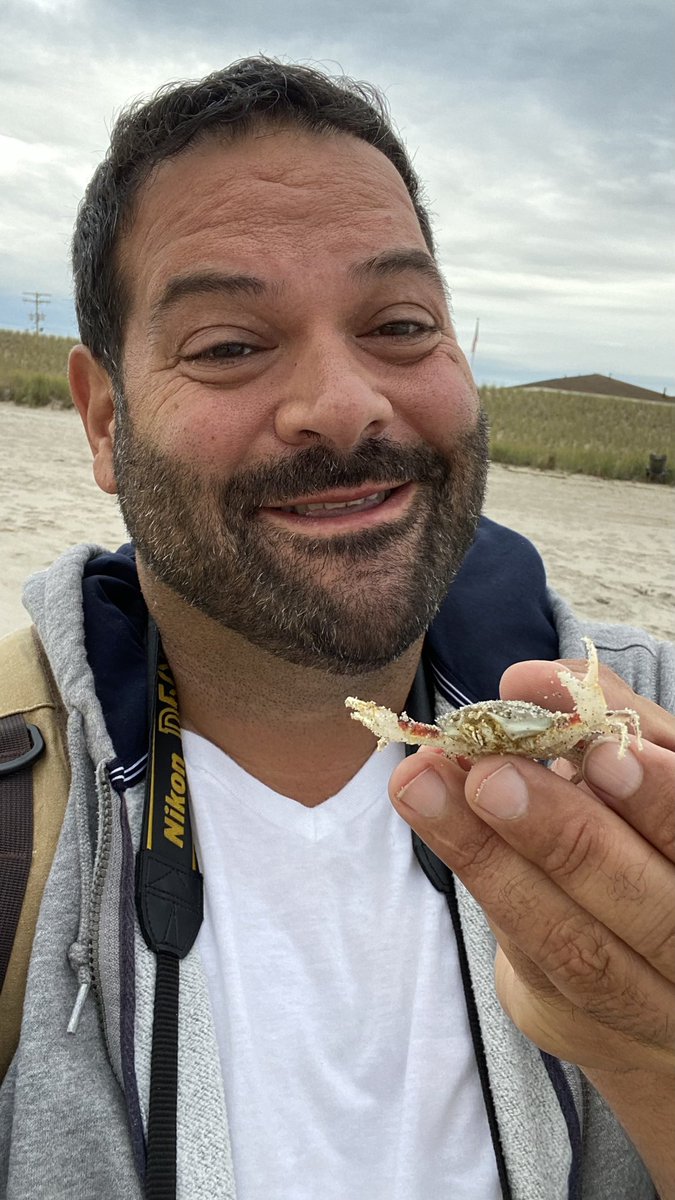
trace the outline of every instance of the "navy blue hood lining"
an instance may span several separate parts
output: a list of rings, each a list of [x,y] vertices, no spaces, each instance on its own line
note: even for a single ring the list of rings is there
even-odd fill
[[[558,655],[558,639],[547,594],[544,567],[538,552],[526,538],[486,518],[482,518],[474,541],[428,633],[424,651],[437,687],[453,706],[498,697],[501,674],[512,663],[528,659],[554,660]],[[124,545],[118,552],[101,554],[88,562],[82,579],[86,651],[94,678],[96,691],[115,750],[115,786],[129,786],[143,778],[147,756],[147,672],[146,657],[147,611],[138,580],[133,545]]]
[[[544,566],[539,553],[527,538],[484,517],[480,521],[475,539],[427,635],[426,646],[435,680],[441,692],[455,705],[499,698],[499,682],[506,668],[516,662],[532,659],[555,660],[558,656],[558,637],[548,596]]]
[[[134,547],[128,543],[114,553],[102,554],[90,560],[84,569],[82,586],[86,653],[94,678],[95,689],[116,754],[113,782],[118,789],[130,785],[144,776],[148,742],[147,694],[147,609],[138,580]]]

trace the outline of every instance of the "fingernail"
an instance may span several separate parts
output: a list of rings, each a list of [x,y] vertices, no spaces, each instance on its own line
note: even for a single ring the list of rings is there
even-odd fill
[[[439,817],[445,809],[447,801],[447,790],[441,778],[432,768],[427,768],[398,792],[397,799],[402,801],[420,815],[426,817]]]
[[[587,751],[582,764],[583,777],[589,784],[610,796],[620,800],[629,798],[637,791],[643,780],[644,773],[641,763],[629,748],[622,757],[618,757],[619,741],[612,740],[596,741]]]
[[[524,779],[511,764],[505,764],[486,778],[479,787],[473,801],[475,806],[500,819],[512,820],[521,816],[526,812],[528,805],[528,790]]]

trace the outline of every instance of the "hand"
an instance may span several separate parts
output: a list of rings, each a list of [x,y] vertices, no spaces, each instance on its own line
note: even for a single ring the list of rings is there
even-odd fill
[[[675,719],[651,702],[635,695],[625,682],[603,666],[600,678],[609,709],[634,708],[640,714],[645,741],[642,752],[632,748],[620,759],[614,741],[596,742],[585,755],[580,785],[525,758],[493,756],[482,760],[467,772],[437,751],[423,749],[400,765],[393,774],[390,788],[393,805],[429,847],[456,873],[484,910],[499,943],[495,971],[498,998],[517,1026],[540,1047],[589,1071],[639,1069],[661,1075],[672,1071],[675,1060],[673,1029],[675,982]],[[547,707],[564,707],[554,663],[528,662],[511,667],[502,681],[502,697],[528,699]],[[565,663],[572,669],[585,670],[585,663]]]

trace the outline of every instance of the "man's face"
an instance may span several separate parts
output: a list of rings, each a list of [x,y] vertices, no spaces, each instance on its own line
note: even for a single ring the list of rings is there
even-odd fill
[[[143,564],[187,603],[252,643],[295,663],[344,673],[373,669],[397,657],[421,635],[438,606],[473,537],[482,502],[487,455],[486,434],[470,373],[455,339],[442,287],[402,180],[384,155],[358,139],[268,131],[230,146],[211,139],[161,166],[141,194],[133,226],[122,246],[120,264],[133,298],[126,325],[123,402],[118,405],[113,462],[122,511]]]

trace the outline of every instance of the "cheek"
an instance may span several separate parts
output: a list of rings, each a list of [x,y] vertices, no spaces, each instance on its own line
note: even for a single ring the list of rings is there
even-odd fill
[[[142,404],[134,403],[132,415],[137,432],[165,455],[194,468],[212,471],[222,478],[223,472],[229,475],[254,456],[264,437],[264,430],[272,424],[263,407],[243,400],[235,394],[202,387],[189,380],[174,380],[168,388],[164,380],[157,378],[145,386]]]
[[[195,407],[188,411],[182,410],[174,415],[171,432],[171,440],[174,453],[183,460],[215,472],[222,477],[223,471],[230,474],[246,464],[255,454],[256,447],[260,444],[261,431],[242,405],[229,396]]]
[[[452,447],[458,436],[475,428],[480,408],[480,400],[468,368],[464,371],[461,365],[453,361],[440,360],[432,365],[416,379],[408,395],[406,406],[410,422],[418,435],[426,442],[439,448]]]

